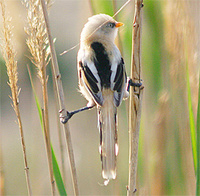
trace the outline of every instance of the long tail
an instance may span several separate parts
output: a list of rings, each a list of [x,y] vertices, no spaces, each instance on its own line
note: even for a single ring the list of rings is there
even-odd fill
[[[103,107],[102,105],[99,109],[99,121],[100,141],[100,150],[102,165],[102,177],[109,180],[111,179],[115,179],[116,177],[116,157],[118,153],[117,134],[117,118],[116,120],[117,114],[117,109],[114,105],[113,100],[113,95],[112,93],[108,93],[105,97]]]

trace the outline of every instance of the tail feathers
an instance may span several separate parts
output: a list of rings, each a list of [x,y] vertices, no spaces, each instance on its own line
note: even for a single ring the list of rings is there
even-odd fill
[[[118,153],[117,134],[116,118],[117,116],[117,109],[114,105],[112,100],[112,102],[107,102],[105,101],[102,107],[99,108],[99,121],[100,141],[100,152],[102,164],[102,177],[109,180],[111,179],[115,179],[116,177],[116,157]]]

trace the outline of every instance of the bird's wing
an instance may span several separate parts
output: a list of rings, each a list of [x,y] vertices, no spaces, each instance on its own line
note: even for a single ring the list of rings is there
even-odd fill
[[[112,73],[111,82],[112,90],[114,90],[114,103],[117,108],[121,103],[126,89],[127,78],[125,69],[124,64],[123,58],[121,58],[121,61],[117,63],[116,62],[115,71],[114,69]]]
[[[103,103],[103,99],[100,84],[100,79],[94,64],[92,61],[86,61],[80,60],[79,63],[79,69],[80,79],[85,87],[88,91],[91,96],[92,96],[96,103],[98,103],[100,105],[104,104]]]

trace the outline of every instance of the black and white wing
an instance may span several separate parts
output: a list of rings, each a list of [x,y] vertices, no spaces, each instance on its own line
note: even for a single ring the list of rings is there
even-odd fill
[[[111,80],[112,87],[114,91],[114,103],[117,108],[121,103],[124,96],[124,94],[126,90],[127,77],[124,64],[123,58],[121,58],[121,61],[117,63],[116,62],[117,66],[113,72],[113,74],[112,72],[113,77],[111,77],[112,82]]]
[[[79,51],[78,60],[79,84],[83,86],[87,91],[86,93],[82,92],[85,96],[87,99],[87,95],[84,94],[90,93],[89,94],[91,97],[97,104],[102,105],[103,103],[103,99],[101,89],[100,77],[99,76],[96,68],[93,61],[90,61],[92,60],[88,58],[88,60],[82,53],[82,51]]]

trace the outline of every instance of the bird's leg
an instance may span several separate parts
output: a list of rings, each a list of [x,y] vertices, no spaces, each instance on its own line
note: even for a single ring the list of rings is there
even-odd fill
[[[60,115],[60,121],[64,124],[68,122],[68,121],[73,115],[82,111],[88,110],[93,108],[95,105],[91,105],[93,106],[86,106],[82,108],[69,112],[67,110],[67,113],[64,117],[62,114],[63,110],[61,110],[59,111]]]
[[[142,85],[142,83],[140,82],[137,83],[133,82],[133,80],[129,78],[128,79],[127,91],[129,92],[130,88],[130,86],[137,87],[141,87]]]

